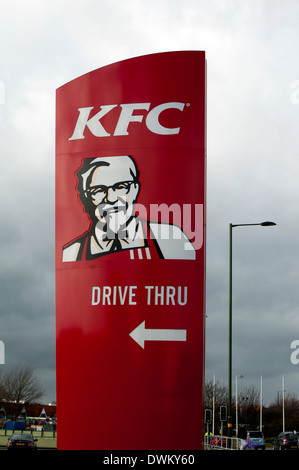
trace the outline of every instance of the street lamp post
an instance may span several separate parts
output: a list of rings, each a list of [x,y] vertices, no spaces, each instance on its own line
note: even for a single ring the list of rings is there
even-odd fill
[[[284,376],[282,376],[282,414],[283,428],[283,432],[285,432],[285,398],[284,394],[285,390],[284,383]]]
[[[235,407],[236,417],[236,437],[238,437],[238,425],[239,427],[238,418],[238,378],[244,378],[244,377],[241,373],[240,375],[236,375],[236,397],[235,399],[236,403]]]
[[[234,227],[259,225],[260,226],[272,226],[276,225],[274,222],[266,221],[261,223],[239,224],[230,224],[229,227],[229,355],[228,378],[228,408],[227,425],[228,427],[227,431],[228,437],[232,437],[232,230]]]

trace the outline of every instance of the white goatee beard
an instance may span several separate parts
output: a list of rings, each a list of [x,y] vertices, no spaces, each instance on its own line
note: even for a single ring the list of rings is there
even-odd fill
[[[122,231],[126,226],[127,222],[127,214],[123,211],[119,211],[121,212],[109,212],[106,216],[105,218],[107,226],[107,232],[108,238],[115,238],[115,235]]]
[[[121,206],[113,206],[109,207],[107,206],[97,207],[96,213],[98,220],[97,227],[101,230],[107,233],[107,239],[115,239],[117,235],[120,238],[126,238],[126,227],[132,217],[134,213],[134,205],[128,205],[124,204]]]

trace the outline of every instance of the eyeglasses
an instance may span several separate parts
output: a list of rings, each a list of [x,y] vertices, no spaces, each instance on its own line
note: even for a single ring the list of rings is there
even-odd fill
[[[131,186],[136,181],[123,181],[125,182],[120,182],[116,183],[113,185],[109,186],[101,185],[95,186],[86,190],[85,193],[87,196],[91,196],[91,197],[94,201],[98,203],[102,201],[105,197],[107,197],[109,189],[111,189],[115,192],[117,196],[122,196],[127,195],[129,191]]]

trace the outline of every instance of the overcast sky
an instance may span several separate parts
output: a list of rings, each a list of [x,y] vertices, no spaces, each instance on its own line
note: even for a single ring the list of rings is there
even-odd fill
[[[264,403],[268,404],[276,398],[285,376],[285,393],[299,394],[299,366],[291,363],[291,342],[299,338],[299,185],[299,91],[299,27],[299,2],[295,0],[220,0],[84,0],[0,0],[0,133],[1,182],[0,215],[2,221],[0,235],[0,303],[1,321],[0,338],[5,344],[7,368],[19,363],[32,364],[47,392],[46,401],[55,401],[55,301],[54,242],[55,90],[72,79],[90,71],[120,60],[151,53],[179,50],[206,50],[208,68],[207,145],[207,326],[206,375],[227,385],[228,341],[228,299],[229,223],[255,223],[270,219],[277,223],[276,227],[239,227],[234,229],[233,339],[233,375],[244,375],[239,387],[259,386],[262,374]]]

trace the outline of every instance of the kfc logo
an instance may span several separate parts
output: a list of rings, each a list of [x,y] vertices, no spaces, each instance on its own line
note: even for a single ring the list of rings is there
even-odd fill
[[[202,449],[203,400],[205,331],[206,133],[206,53],[199,51],[180,51],[153,54],[117,62],[86,73],[58,88],[56,92],[55,191],[55,233],[57,384],[59,396],[59,438],[57,444],[59,450],[151,449]],[[82,416],[82,424],[74,434],[78,396],[84,401],[87,410]]]
[[[145,114],[136,114],[135,111],[142,110],[149,111],[146,116],[145,120],[145,124],[148,130],[155,134],[164,135],[174,135],[180,133],[180,127],[166,127],[160,123],[159,118],[162,112],[169,109],[176,109],[183,112],[185,106],[190,105],[180,102],[169,102],[158,105],[150,110],[151,103],[143,103],[121,104],[119,105],[121,109],[113,134],[106,129],[100,120],[118,106],[117,104],[111,105],[102,105],[97,113],[92,116],[90,114],[94,107],[90,107],[78,108],[79,114],[72,136],[67,140],[76,140],[85,138],[84,132],[87,127],[93,135],[97,137],[124,136],[129,134],[128,127],[131,122],[137,122],[142,123]]]
[[[196,260],[195,248],[182,229],[177,225],[147,220],[137,215],[135,211],[140,190],[139,170],[135,161],[131,156],[114,156],[108,157],[86,158],[77,173],[78,183],[77,189],[82,203],[91,221],[90,229],[81,236],[68,244],[63,249],[63,262],[95,259],[101,256],[117,252],[134,259],[137,255],[139,259],[183,259]]]

